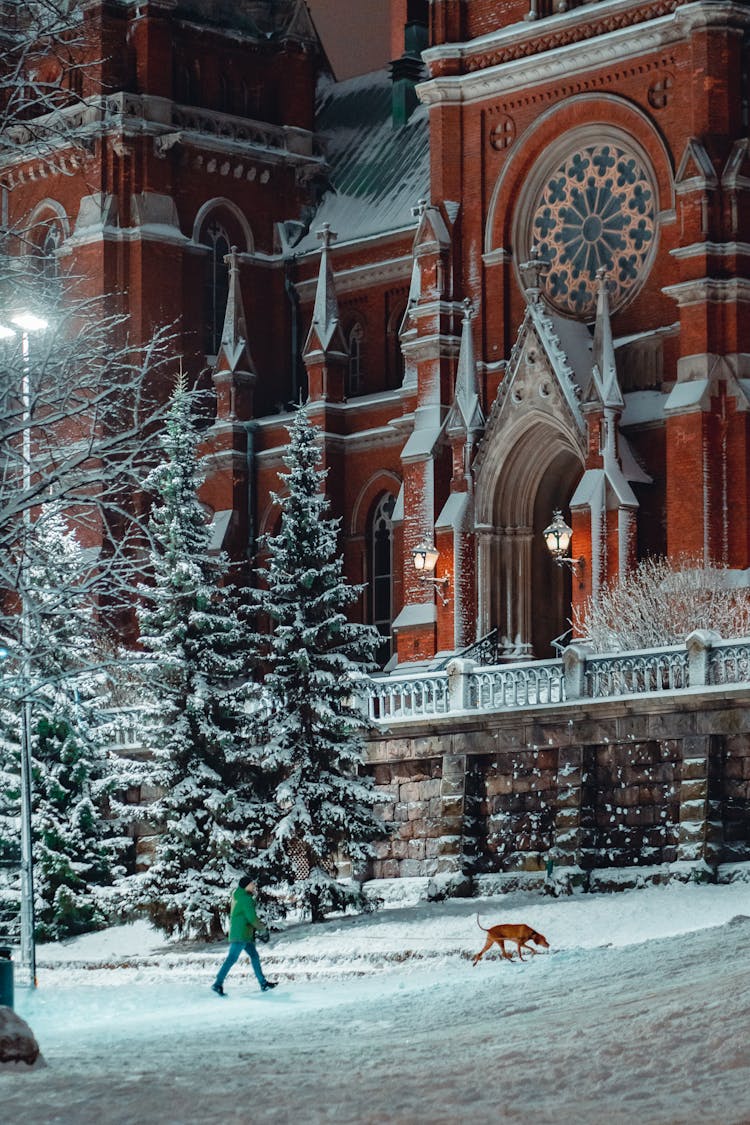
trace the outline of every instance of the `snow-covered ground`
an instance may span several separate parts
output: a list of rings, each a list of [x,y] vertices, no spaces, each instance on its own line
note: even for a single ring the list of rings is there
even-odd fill
[[[32,1026],[49,1066],[39,1071],[0,1073],[0,1122],[68,1125],[204,1125],[261,1122],[441,1123],[565,1125],[655,1123],[682,1125],[748,1125],[750,1111],[750,883],[721,886],[678,886],[557,899],[521,892],[485,899],[390,907],[372,915],[290,928],[259,949],[268,976],[281,982],[275,991],[261,995],[244,958],[228,978],[226,1001],[208,990],[224,948],[167,944],[143,922],[41,949],[38,990],[17,990],[16,1009]],[[475,969],[469,959],[484,943],[474,917],[478,910],[485,925],[524,920],[547,936],[552,951],[520,963],[489,954]]]

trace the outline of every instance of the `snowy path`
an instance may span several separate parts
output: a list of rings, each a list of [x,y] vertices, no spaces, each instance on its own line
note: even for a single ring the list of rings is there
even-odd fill
[[[374,1123],[519,1123],[539,1125],[633,1125],[746,1125],[750,1118],[750,916],[717,927],[636,944],[567,949],[511,965],[492,957],[475,968],[459,955],[436,956],[429,963],[407,962],[361,976],[285,980],[274,993],[261,995],[246,976],[230,977],[231,997],[224,1002],[209,994],[204,959],[168,978],[162,969],[100,971],[127,983],[106,987],[80,983],[87,975],[74,971],[66,988],[57,969],[34,997],[22,996],[16,1008],[30,1020],[50,1066],[45,1071],[0,1076],[0,1119],[3,1124],[124,1125],[211,1125],[215,1122]],[[602,909],[615,916],[611,903],[583,896],[578,902],[551,903],[548,922]],[[469,929],[471,904],[428,908],[430,923],[445,915],[444,934],[458,917],[475,951],[481,946]],[[381,928],[388,932],[386,915],[362,928],[354,919],[346,931],[353,948]],[[627,907],[654,901],[643,897],[614,896],[626,927],[641,911]],[[603,921],[591,933],[602,937]]]

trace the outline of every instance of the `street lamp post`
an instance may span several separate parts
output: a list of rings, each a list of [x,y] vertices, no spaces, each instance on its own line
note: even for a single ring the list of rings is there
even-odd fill
[[[28,984],[36,988],[36,967],[32,816],[32,765],[31,742],[32,720],[30,691],[31,687],[31,651],[32,631],[24,572],[27,566],[27,542],[31,526],[30,492],[31,488],[31,402],[30,335],[48,328],[47,321],[27,311],[17,311],[10,319],[15,328],[0,325],[0,337],[7,338],[18,335],[20,329],[22,365],[21,387],[22,433],[22,484],[24,503],[23,517],[25,541],[22,547],[21,566],[21,608],[22,660],[21,687],[22,691],[20,765],[21,803],[21,965],[28,973]]]

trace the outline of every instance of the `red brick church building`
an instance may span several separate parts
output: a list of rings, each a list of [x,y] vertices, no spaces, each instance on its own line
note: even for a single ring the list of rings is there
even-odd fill
[[[750,566],[750,317],[750,158],[748,154],[748,6],[728,0],[393,0],[391,17],[403,51],[385,70],[336,82],[304,0],[91,0],[83,5],[82,56],[49,77],[80,95],[91,133],[87,150],[40,161],[20,151],[1,168],[6,223],[30,231],[24,252],[44,254],[100,292],[117,294],[136,338],[174,322],[185,369],[215,392],[215,418],[207,434],[211,470],[204,493],[217,544],[252,563],[259,537],[279,518],[272,502],[292,405],[304,399],[322,429],[332,511],[341,518],[346,572],[365,587],[359,611],[384,634],[383,663],[403,665],[458,651],[495,630],[508,652],[542,657],[567,627],[573,605],[645,554],[691,554],[744,573]],[[556,567],[541,534],[558,508],[573,528],[573,566]],[[435,546],[438,561],[429,581],[414,566],[416,548]]]

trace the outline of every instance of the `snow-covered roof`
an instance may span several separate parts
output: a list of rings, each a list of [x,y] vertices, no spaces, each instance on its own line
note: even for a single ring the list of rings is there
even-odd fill
[[[302,0],[178,0],[175,6],[178,17],[208,23],[232,31],[240,31],[261,40],[288,38],[307,43],[318,42],[318,38],[306,5]]]
[[[708,379],[698,379],[677,383],[672,389],[667,398],[664,408],[666,412],[680,412],[691,408],[700,409],[705,405],[705,396],[709,393],[710,383]]]
[[[464,525],[469,505],[469,494],[465,492],[456,492],[449,495],[435,523],[435,528],[448,528],[459,532]]]
[[[326,84],[322,89],[315,128],[330,166],[330,189],[322,199],[310,231],[296,247],[298,253],[317,250],[316,229],[325,221],[337,232],[339,243],[415,226],[412,210],[418,199],[430,197],[428,112],[426,107],[417,107],[405,125],[394,127],[392,123],[392,83],[387,70],[381,70],[342,82]]]
[[[668,396],[660,391],[650,390],[642,390],[624,394],[625,407],[620,422],[621,427],[625,427],[655,421],[663,421],[665,404]]]
[[[405,606],[393,622],[392,628],[395,632],[402,628],[409,628],[417,626],[428,625],[435,623],[437,619],[437,610],[434,602],[424,602]]]

